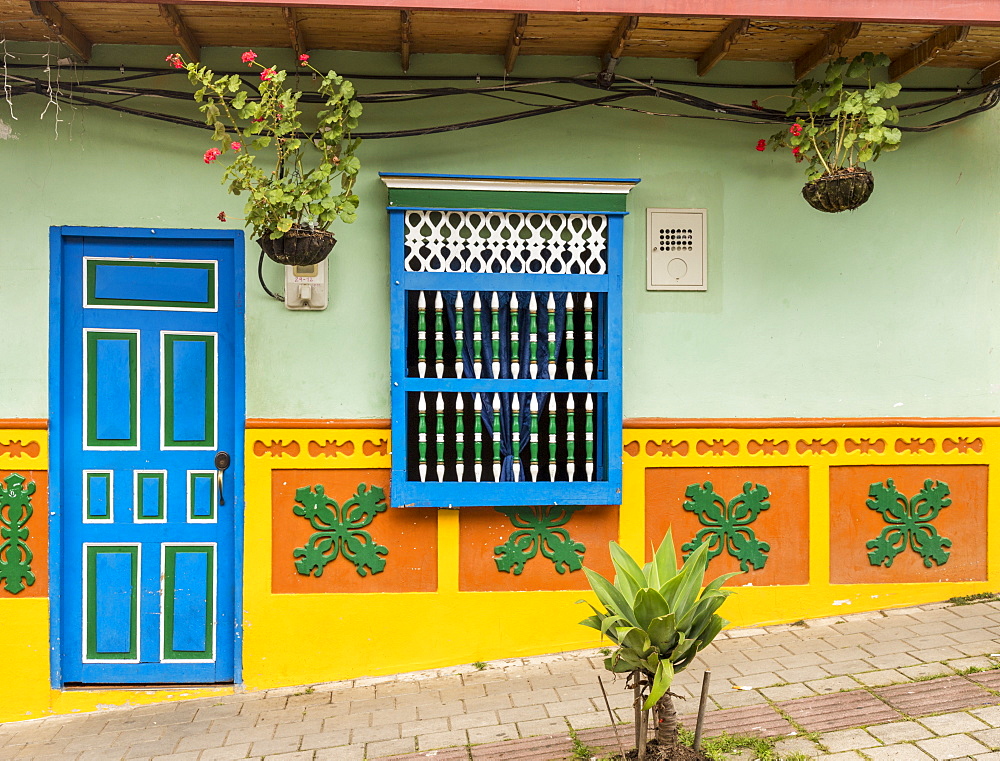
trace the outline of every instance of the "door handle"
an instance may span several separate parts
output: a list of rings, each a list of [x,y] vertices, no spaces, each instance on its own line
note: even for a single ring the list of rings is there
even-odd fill
[[[224,472],[229,466],[231,462],[230,456],[227,452],[221,451],[216,454],[214,459],[214,463],[217,470],[217,481],[218,505],[224,505],[223,484],[223,476]]]

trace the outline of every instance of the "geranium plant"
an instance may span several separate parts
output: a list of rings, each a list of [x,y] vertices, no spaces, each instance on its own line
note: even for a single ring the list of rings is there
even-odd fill
[[[835,177],[865,176],[869,195],[873,184],[867,171],[862,165],[878,159],[882,153],[899,149],[901,131],[892,125],[899,121],[898,107],[882,105],[886,101],[896,97],[902,88],[899,84],[873,80],[873,71],[890,63],[888,56],[866,52],[851,59],[840,58],[830,62],[823,79],[805,79],[793,89],[787,115],[795,118],[794,124],[764,140],[758,141],[757,150],[764,151],[769,144],[774,150],[790,148],[796,162],[807,162],[806,173],[811,183]],[[818,190],[807,185],[803,192],[807,197]],[[850,86],[848,80],[861,80],[862,86]]]
[[[353,190],[360,164],[355,152],[361,140],[350,137],[363,111],[352,83],[332,71],[322,74],[309,63],[309,55],[299,56],[299,65],[320,76],[317,90],[325,99],[315,116],[314,127],[305,131],[299,102],[304,93],[287,85],[288,71],[258,63],[256,54],[251,49],[241,55],[242,62],[259,69],[259,82],[255,76],[251,83],[238,74],[218,75],[201,64],[184,61],[178,53],[166,58],[173,67],[186,69],[190,82],[198,87],[194,95],[219,147],[208,148],[202,159],[211,164],[232,152],[236,157],[226,166],[222,179],[232,194],[248,193],[245,216],[252,233],[270,255],[268,242],[290,236],[316,234],[334,241],[328,230],[334,221],[354,222],[359,201]]]

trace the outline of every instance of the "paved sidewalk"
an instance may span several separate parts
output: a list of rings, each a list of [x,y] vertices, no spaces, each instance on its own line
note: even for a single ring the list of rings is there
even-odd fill
[[[550,761],[572,756],[571,728],[581,743],[611,751],[617,744],[597,678],[603,678],[617,721],[631,721],[630,694],[603,669],[600,652],[585,651],[488,663],[481,671],[470,665],[446,669],[46,718],[0,725],[0,760],[25,759],[218,761],[247,758],[288,761],[352,761],[398,756],[398,761],[428,758],[438,761]],[[704,668],[712,668],[712,690],[705,736],[726,733],[776,737],[779,753],[840,760],[1000,758],[1000,602],[981,602],[967,605],[937,604],[726,632],[675,681],[678,709],[691,727]],[[632,738],[630,727],[619,727],[624,743]]]

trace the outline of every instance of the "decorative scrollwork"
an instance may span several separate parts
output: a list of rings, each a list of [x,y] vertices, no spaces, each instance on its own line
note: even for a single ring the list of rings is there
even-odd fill
[[[322,443],[318,441],[310,441],[308,444],[308,451],[310,456],[317,457],[322,454],[328,457],[335,457],[339,455],[350,456],[354,454],[355,446],[352,441],[347,441],[343,443],[336,441],[324,440]]]
[[[923,451],[929,454],[934,452],[936,447],[934,440],[929,438],[923,441],[916,438],[912,438],[907,441],[903,439],[897,439],[895,443],[895,452],[900,453],[906,451],[915,454]]]
[[[824,442],[818,439],[812,439],[811,441],[799,440],[796,444],[796,450],[799,454],[803,454],[808,451],[814,454],[819,454],[823,452],[830,454],[835,454],[838,446],[836,440],[831,440]]]
[[[33,458],[39,456],[40,447],[37,441],[29,441],[25,443],[21,440],[10,440],[5,442],[0,441],[0,455],[7,455],[13,458],[18,458],[24,456]]]
[[[978,437],[973,439],[965,437],[959,437],[954,440],[946,438],[943,443],[942,448],[944,452],[956,451],[962,454],[972,451],[978,453],[982,452],[984,444],[983,439]]]
[[[734,440],[727,443],[720,439],[715,439],[711,441],[699,440],[696,446],[696,450],[699,455],[704,455],[708,453],[719,456],[727,453],[731,455],[738,455],[740,447],[738,442]]]
[[[921,556],[925,567],[930,569],[932,562],[939,566],[946,564],[951,554],[945,550],[953,545],[951,540],[939,535],[936,529],[931,523],[944,508],[952,504],[949,486],[942,481],[925,480],[923,487],[912,499],[908,499],[896,489],[893,479],[888,479],[884,485],[880,482],[871,484],[866,506],[878,512],[888,525],[878,537],[866,543],[866,547],[873,551],[867,554],[871,565],[890,567],[897,555],[906,549],[907,545]]]
[[[689,449],[689,445],[687,441],[674,442],[673,440],[664,440],[658,444],[653,441],[647,441],[646,446],[646,451],[647,455],[651,456],[658,453],[663,456],[672,457],[675,453],[681,456],[687,456]]]
[[[772,439],[765,439],[761,441],[751,440],[748,442],[747,449],[751,455],[761,453],[765,455],[771,455],[778,453],[784,455],[789,453],[789,442],[786,440],[776,441]]]
[[[294,440],[288,443],[281,440],[271,440],[269,444],[263,441],[259,440],[253,443],[253,451],[256,457],[263,457],[265,453],[269,454],[273,457],[280,457],[286,455],[293,457],[297,457],[300,453],[300,444]]]
[[[384,571],[386,561],[381,557],[388,554],[388,548],[376,543],[368,532],[363,529],[373,521],[376,515],[387,510],[384,490],[377,486],[368,487],[363,483],[358,486],[354,496],[341,506],[327,496],[322,485],[296,489],[296,505],[293,509],[294,514],[307,518],[315,531],[304,546],[293,550],[296,569],[300,575],[320,577],[326,565],[336,559],[338,553],[354,564],[359,575],[365,577],[368,573],[375,574]]]
[[[586,546],[570,538],[568,530],[562,527],[581,506],[546,506],[540,507],[512,506],[495,508],[497,512],[507,515],[516,529],[505,543],[494,548],[495,560],[499,571],[520,576],[526,563],[541,551],[542,555],[552,561],[558,574],[581,570]]]
[[[362,449],[364,456],[372,456],[376,454],[383,456],[387,456],[388,452],[388,440],[384,438],[379,438],[377,441],[367,440],[363,442]]]
[[[15,473],[0,481],[0,553],[0,580],[7,592],[16,595],[35,583],[35,576],[30,567],[33,555],[26,541],[29,537],[29,530],[26,525],[34,513],[30,498],[37,488],[34,482],[25,484],[26,479]]]
[[[848,453],[858,452],[862,454],[868,454],[872,452],[884,453],[886,446],[885,440],[880,438],[874,440],[866,438],[861,438],[856,442],[848,437],[845,443],[845,451]]]
[[[686,557],[705,542],[709,543],[708,555],[711,559],[721,554],[724,549],[738,560],[742,571],[747,572],[751,564],[756,571],[762,569],[766,563],[770,545],[758,539],[749,524],[753,523],[760,513],[770,508],[768,489],[763,485],[744,482],[742,493],[728,502],[716,493],[711,482],[687,486],[683,509],[696,514],[701,524],[707,527],[698,531],[694,539],[681,546]]]

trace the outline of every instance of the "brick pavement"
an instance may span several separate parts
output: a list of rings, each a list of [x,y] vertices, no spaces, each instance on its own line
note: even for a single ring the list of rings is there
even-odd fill
[[[401,761],[431,758],[435,761],[551,761],[572,755],[571,730],[586,745],[611,751],[617,744],[597,678],[603,679],[616,722],[631,721],[630,694],[602,668],[603,657],[597,650],[491,662],[482,670],[469,666],[102,711],[0,724],[0,759],[215,761],[249,758],[279,761],[353,761],[391,757]],[[706,736],[725,732],[777,737],[780,752],[833,760],[1000,758],[1000,630],[1000,602],[984,602],[960,606],[944,603],[725,632],[675,683],[679,711],[690,725],[704,668],[712,668],[712,680]],[[632,727],[619,727],[623,742],[630,743]]]

